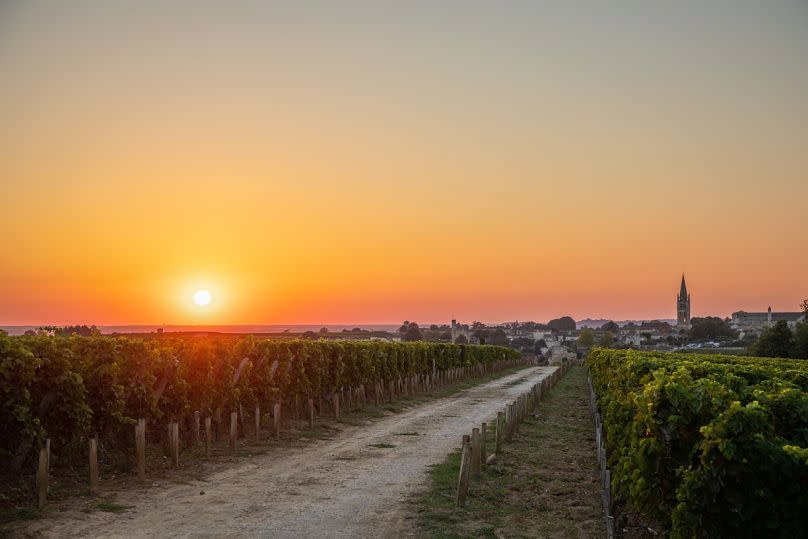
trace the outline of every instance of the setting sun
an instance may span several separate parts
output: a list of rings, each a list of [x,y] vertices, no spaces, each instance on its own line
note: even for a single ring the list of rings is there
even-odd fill
[[[194,293],[193,298],[194,303],[199,306],[206,306],[211,303],[212,297],[211,293],[207,290],[199,290]]]

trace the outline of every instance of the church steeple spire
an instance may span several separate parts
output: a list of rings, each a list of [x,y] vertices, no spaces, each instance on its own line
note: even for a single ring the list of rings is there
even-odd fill
[[[677,327],[681,329],[689,329],[690,325],[690,295],[687,290],[684,272],[682,276],[679,295],[677,297]]]

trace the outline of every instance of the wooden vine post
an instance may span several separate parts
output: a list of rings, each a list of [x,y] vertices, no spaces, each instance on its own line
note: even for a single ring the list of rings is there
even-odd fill
[[[199,444],[201,440],[200,435],[200,412],[198,411],[194,411],[194,439],[196,444]]]
[[[471,447],[472,451],[471,456],[471,472],[474,477],[479,477],[481,469],[480,460],[480,433],[479,428],[473,428],[471,438]]]
[[[280,437],[280,428],[281,410],[281,406],[280,402],[275,402],[273,408],[273,425],[274,433],[276,437]]]
[[[238,448],[238,413],[234,411],[235,412],[231,412],[230,433],[230,446],[231,452],[236,453]]]
[[[48,485],[48,463],[47,448],[41,447],[39,454],[37,476],[37,492],[38,496],[37,501],[37,507],[41,510],[45,505],[47,497]]]
[[[98,479],[99,473],[97,455],[97,438],[94,437],[89,439],[89,491],[94,494],[98,492]]]
[[[145,418],[139,418],[135,428],[136,458],[136,463],[138,479],[142,480],[145,479],[145,452],[146,440],[145,436],[146,430],[146,422]]]
[[[206,457],[211,457],[212,437],[212,420],[210,416],[206,416],[205,421],[205,443]]]
[[[335,419],[339,420],[340,414],[340,393],[336,391],[333,395],[333,399],[334,409]]]
[[[495,453],[498,459],[501,454],[502,432],[504,421],[504,412],[498,412],[497,415],[495,437]]]
[[[260,440],[260,421],[261,417],[260,410],[260,406],[256,401],[255,408],[254,416],[255,426],[255,437],[256,441]]]
[[[314,400],[310,397],[308,400],[308,418],[309,428],[313,428],[315,421],[315,415]]]
[[[513,424],[514,420],[513,413],[513,405],[509,403],[506,407],[506,421],[507,425],[506,426],[505,437],[506,441],[511,441],[513,432]]]
[[[175,467],[179,467],[179,437],[178,422],[173,422],[168,424],[169,446],[169,452],[171,461]]]
[[[481,434],[480,453],[481,451],[480,460],[481,467],[483,470],[486,468],[487,456],[486,446],[487,430],[487,423],[482,421],[481,426]]]
[[[470,472],[471,458],[471,445],[469,435],[463,435],[462,441],[461,452],[460,470],[459,471],[457,493],[456,502],[459,507],[465,506],[465,503],[468,489]]]
[[[239,432],[238,433],[243,436],[246,436],[246,432],[244,416],[243,408],[242,403],[239,403],[239,412],[238,416],[240,420],[241,424],[241,428]]]

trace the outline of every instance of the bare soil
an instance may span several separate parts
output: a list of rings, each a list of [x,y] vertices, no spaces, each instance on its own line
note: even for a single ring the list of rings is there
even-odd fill
[[[410,502],[412,495],[427,484],[429,466],[443,461],[447,453],[459,446],[461,437],[482,421],[489,420],[505,404],[553,371],[555,367],[531,367],[439,400],[418,405],[400,413],[345,428],[332,439],[314,441],[305,447],[274,451],[239,461],[234,467],[179,484],[155,484],[160,488],[132,489],[118,493],[113,502],[98,503],[95,512],[72,509],[15,527],[11,532],[13,536],[48,537],[395,537],[418,535]]]

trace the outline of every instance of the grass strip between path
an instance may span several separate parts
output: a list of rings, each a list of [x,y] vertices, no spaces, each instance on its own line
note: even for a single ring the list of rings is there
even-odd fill
[[[566,537],[575,538],[604,537],[605,528],[602,516],[600,485],[594,447],[595,443],[591,413],[588,405],[585,367],[576,366],[553,388],[539,405],[536,413],[525,420],[511,442],[503,441],[501,458],[498,463],[487,467],[480,479],[471,479],[466,506],[458,509],[455,502],[459,463],[459,449],[442,462],[430,469],[431,487],[415,501],[421,533],[428,537]],[[487,447],[494,452],[494,429],[488,429]]]

